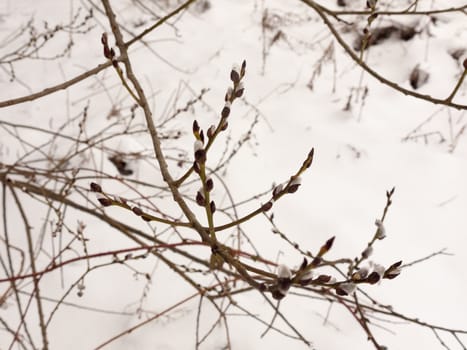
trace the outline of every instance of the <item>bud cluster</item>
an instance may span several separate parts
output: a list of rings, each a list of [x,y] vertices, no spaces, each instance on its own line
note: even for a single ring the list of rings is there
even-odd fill
[[[231,70],[230,74],[230,78],[233,83],[233,87],[229,87],[225,95],[225,103],[223,108],[221,112],[222,121],[221,122],[221,130],[225,130],[228,125],[227,118],[229,117],[231,110],[231,106],[234,100],[243,96],[245,88],[242,79],[244,78],[246,70],[246,61],[244,60],[241,66],[234,64]]]
[[[90,184],[90,190],[96,194],[96,197],[100,204],[105,207],[111,206],[113,203],[112,199],[111,199],[106,195],[104,193],[101,186],[99,184],[92,182]]]
[[[383,279],[392,279],[398,276],[401,272],[401,267],[402,261],[398,261],[386,269],[385,267],[379,264],[372,262],[369,263],[369,266],[362,267],[352,274],[351,278],[353,282],[362,283],[376,284]]]
[[[103,33],[101,37],[101,42],[103,46],[103,51],[104,57],[112,61],[112,65],[113,63],[114,67],[117,67],[118,65],[116,58],[115,59],[116,54],[114,49],[109,47],[108,41],[108,37],[106,33]]]

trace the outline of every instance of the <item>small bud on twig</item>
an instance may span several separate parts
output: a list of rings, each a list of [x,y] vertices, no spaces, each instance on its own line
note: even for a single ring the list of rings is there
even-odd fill
[[[132,208],[132,210],[134,213],[135,214],[139,216],[143,215],[144,214],[142,210],[138,207],[136,207],[136,206]]]
[[[193,134],[196,136],[199,132],[200,128],[198,123],[197,120],[194,120],[192,130],[193,130]]]
[[[265,212],[271,209],[273,205],[274,204],[270,201],[266,202],[266,203],[262,205],[261,209],[264,213]]]
[[[246,71],[246,60],[243,60],[241,67],[241,71],[240,72],[242,78],[245,75]]]
[[[277,185],[273,190],[273,194],[272,192],[273,197],[279,196],[277,195],[282,191],[283,187],[283,186],[284,185],[281,184]]]
[[[194,144],[194,154],[196,162],[203,163],[206,161],[206,153],[203,147],[203,142],[200,140],[196,140]]]
[[[141,217],[143,220],[148,222],[151,221],[151,217],[145,214],[141,215]]]
[[[310,152],[308,154],[306,159],[303,164],[303,167],[306,169],[310,167],[313,161],[314,155],[314,148],[312,148]]]
[[[384,274],[386,269],[385,270],[384,266],[378,264],[370,263],[372,266],[373,270],[367,278],[368,283],[373,284],[374,284],[380,281]]]
[[[316,282],[320,284],[326,284],[330,282],[332,278],[330,275],[319,275],[315,281]]]
[[[351,294],[355,291],[356,287],[356,284],[355,284],[351,282],[347,283],[343,283],[336,287],[336,292],[338,295],[345,296]]]
[[[235,96],[236,98],[240,98],[243,94],[245,89],[243,84],[241,81],[236,88],[235,91]]]
[[[227,118],[229,116],[230,112],[231,103],[228,101],[227,101],[224,106],[221,112],[222,119],[223,118]]]
[[[209,139],[212,138],[216,129],[214,125],[212,125],[208,128],[207,132],[207,136]]]
[[[96,192],[102,193],[102,189],[100,185],[96,183],[92,182],[91,181],[90,186],[91,191]]]
[[[297,177],[293,178],[289,185],[288,190],[287,188],[288,193],[295,193],[298,189],[301,184],[301,179],[298,175]]]
[[[384,273],[384,278],[388,279],[392,279],[398,276],[401,272],[401,267],[402,261],[398,261],[390,266]]]
[[[212,191],[212,190],[214,186],[214,184],[212,178],[211,179],[210,177],[206,179],[206,189],[208,192]]]
[[[197,192],[195,200],[197,204],[200,206],[204,207],[206,204],[206,200],[203,193],[202,189],[201,189]]]
[[[320,257],[329,251],[332,247],[333,243],[335,239],[335,236],[332,237],[326,241],[326,243],[321,247],[319,252],[318,255]]]
[[[377,227],[376,238],[380,240],[384,239],[386,236],[386,231],[382,221],[378,219],[376,219],[375,224]]]
[[[101,205],[105,207],[110,206],[112,205],[112,201],[106,197],[106,196],[99,192],[97,192],[96,195],[97,200],[99,201]]]
[[[240,69],[238,65],[236,64],[234,64],[231,71],[230,76],[231,80],[236,84],[240,81]]]

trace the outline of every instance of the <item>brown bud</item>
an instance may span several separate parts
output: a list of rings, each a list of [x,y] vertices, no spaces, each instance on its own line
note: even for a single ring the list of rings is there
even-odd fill
[[[229,116],[230,112],[230,105],[231,104],[227,103],[226,104],[223,108],[221,112],[222,119],[223,118],[227,118]]]
[[[298,189],[300,186],[300,184],[293,184],[289,186],[287,190],[288,193],[295,193]]]
[[[202,129],[199,134],[199,137],[200,139],[203,143],[204,145],[204,133]]]
[[[91,181],[90,186],[91,191],[101,193],[102,191],[102,189],[100,185],[96,183],[92,182]]]
[[[278,196],[281,191],[282,191],[283,187],[280,183],[279,185],[274,188],[273,191],[273,197],[274,197]]]
[[[349,294],[341,288],[339,287],[338,286],[335,290],[337,295],[342,296],[346,296]]]
[[[314,153],[314,148],[312,148],[303,164],[304,168],[309,168],[311,165],[313,161]]]
[[[366,281],[371,284],[376,284],[381,279],[381,275],[377,272],[373,271],[367,278]]]
[[[235,96],[236,98],[240,98],[243,94],[245,89],[242,83],[241,82],[235,91]]]
[[[278,278],[278,281],[277,281],[279,289],[284,292],[288,291],[292,283],[292,282],[291,278]]]
[[[222,122],[221,131],[225,131],[228,127],[228,123],[227,120],[225,120]]]
[[[109,199],[105,197],[101,197],[97,199],[99,200],[97,201],[99,201],[101,205],[105,207],[110,206],[112,205],[112,201]]]
[[[196,136],[199,132],[200,128],[198,123],[197,120],[194,120],[192,128],[193,132],[194,135]]]
[[[214,134],[216,129],[214,125],[211,125],[207,131],[207,136],[209,139],[212,138]]]
[[[141,216],[141,217],[143,220],[148,222],[151,221],[151,217],[147,216],[149,215],[144,214],[142,215]]]
[[[196,195],[196,202],[199,206],[203,206],[203,208],[206,204],[206,200],[204,196],[201,192],[202,191],[198,191]]]
[[[214,184],[212,178],[208,178],[206,181],[206,190],[210,192],[211,191],[212,191]]]
[[[311,264],[314,266],[319,266],[317,265],[321,264],[322,259],[320,257],[316,257],[312,260]]]
[[[108,40],[107,33],[103,33],[101,37],[101,43],[104,45],[108,45]]]
[[[276,288],[271,291],[271,293],[272,297],[276,300],[280,300],[284,298],[286,294],[283,293],[280,289]]]
[[[467,70],[467,57],[465,60],[464,58],[463,65],[464,69]]]
[[[111,55],[110,50],[108,46],[104,46],[103,49],[103,53],[105,58],[110,59],[111,59]]]
[[[215,213],[216,209],[216,206],[214,201],[211,201],[210,203],[210,207],[211,213]]]
[[[402,261],[398,261],[390,266],[384,273],[384,278],[388,279],[392,279],[398,276],[401,272],[401,267]]]
[[[245,74],[246,70],[246,60],[243,60],[241,67],[241,71],[240,72],[242,78]]]
[[[206,162],[206,151],[203,149],[198,149],[194,154],[196,162],[201,163],[201,164]]]
[[[270,201],[266,202],[266,203],[262,205],[261,210],[265,212],[271,209],[273,205],[274,204]]]
[[[240,73],[236,64],[232,69],[230,74],[230,78],[236,85],[240,80]]]
[[[134,213],[135,214],[139,216],[143,215],[144,214],[142,210],[138,207],[136,207],[136,206],[132,208],[132,210]]]
[[[328,252],[331,248],[333,244],[335,237],[334,235],[333,237],[332,237],[326,241],[326,242],[320,249],[318,256],[321,256]]]
[[[294,193],[297,191],[301,184],[301,179],[298,175],[297,177],[293,177],[289,184],[288,189],[287,187],[287,192],[290,193]]]
[[[327,283],[331,280],[331,276],[327,275],[319,275],[316,279],[315,281],[318,283]]]

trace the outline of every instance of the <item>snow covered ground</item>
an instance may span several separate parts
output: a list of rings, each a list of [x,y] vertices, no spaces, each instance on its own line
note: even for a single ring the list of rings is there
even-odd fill
[[[313,146],[316,154],[311,170],[304,174],[299,192],[278,201],[273,208],[276,226],[304,249],[316,252],[329,237],[337,236],[328,259],[359,256],[375,231],[374,222],[384,209],[386,189],[396,188],[386,222],[387,238],[376,243],[372,260],[387,266],[398,260],[408,263],[446,248],[446,253],[406,268],[398,278],[363,288],[377,300],[406,315],[444,327],[467,330],[467,254],[467,166],[466,111],[449,108],[403,95],[369,76],[347,56],[313,11],[299,1],[215,0],[207,11],[195,6],[146,38],[151,50],[137,43],[129,51],[136,73],[153,99],[155,121],[165,116],[165,108],[171,110],[175,93],[179,94],[178,108],[207,88],[203,101],[165,126],[163,130],[181,130],[184,135],[163,145],[171,156],[192,151],[191,125],[195,117],[205,129],[218,120],[232,64],[247,60],[245,99],[234,103],[228,126],[233,144],[244,135],[257,118],[252,134],[231,162],[223,177],[236,201],[244,200],[288,179],[300,165]],[[135,261],[132,266],[153,275],[151,283],[118,264],[87,274],[82,298],[73,290],[48,326],[50,349],[92,349],[140,321],[134,312],[140,305],[143,319],[160,311],[196,292],[167,267],[156,262]],[[393,37],[367,50],[366,62],[383,76],[410,90],[409,73],[419,63],[431,76],[417,91],[441,98],[448,97],[462,73],[461,64],[449,54],[460,48],[467,49],[467,22],[464,14],[438,14],[434,23],[424,17],[396,16],[374,22],[380,25],[401,23],[416,26],[421,32],[406,42]],[[110,68],[68,89],[31,102],[0,109],[0,121],[54,129],[89,106],[86,132],[92,134],[114,120],[107,117],[114,105],[127,112],[132,102]],[[26,60],[15,63],[16,80],[11,83],[6,64],[0,72],[0,101],[35,92],[70,78],[103,62],[100,33],[110,31],[107,19],[95,9],[92,28],[85,34],[74,34],[72,50],[59,60]],[[340,306],[318,300],[290,295],[283,300],[280,309],[317,349],[374,348],[351,315]],[[195,298],[167,316],[154,321],[109,345],[108,349],[193,349],[199,299]],[[0,58],[11,48],[1,41],[32,17],[39,28],[45,20],[51,25],[65,23],[81,6],[83,15],[93,2],[48,0],[0,2]],[[307,346],[273,331],[260,338],[266,326],[241,314],[230,316],[229,328],[233,349],[301,349]],[[438,349],[442,347],[430,328],[380,321],[374,328],[375,336],[389,349]],[[241,226],[266,258],[295,267],[303,257],[272,232],[263,216]],[[135,246],[126,238],[115,234],[105,223],[70,210],[67,221],[74,224],[83,218],[90,253]],[[41,278],[42,296],[56,300],[83,273],[84,261]],[[121,22],[135,34],[150,24],[152,19],[130,0],[112,1]],[[105,146],[133,152],[152,150],[149,137],[143,134],[110,140]],[[25,152],[2,127],[0,131],[0,162],[10,164]],[[240,303],[269,321],[274,312],[258,292],[238,296]],[[26,248],[22,224],[8,194],[9,228],[12,241]],[[161,183],[160,173],[151,163],[134,161],[133,178]],[[204,299],[200,331],[208,331],[218,312]],[[39,235],[44,208],[31,201],[28,209],[35,234]],[[146,230],[140,219],[118,208],[108,208],[106,213]],[[225,332],[220,326],[201,348],[220,349],[225,345]],[[0,319],[11,320],[18,316],[13,298],[0,307]],[[43,52],[58,53],[70,38],[62,34]],[[97,162],[107,172],[118,174],[106,157],[96,153]],[[0,327],[0,349],[8,349],[12,336]],[[467,88],[464,82],[453,101],[467,105]],[[420,1],[420,7],[444,8],[447,1]],[[440,333],[448,347],[461,348],[449,333]],[[228,205],[220,186],[214,193],[218,206]],[[259,205],[259,199],[237,209],[244,215]],[[42,134],[29,130],[29,142],[40,145]],[[35,340],[41,337],[33,314],[31,328]],[[65,141],[58,141],[53,154],[67,151]],[[355,40],[356,30],[342,34],[350,45]],[[266,8],[272,27],[261,30]],[[115,314],[75,307],[79,305],[120,312]],[[184,172],[173,161],[170,168],[176,177]],[[109,192],[126,195],[121,186],[109,187]],[[223,148],[213,149],[212,160],[222,155]],[[44,301],[47,315],[56,303]],[[464,6],[466,1],[449,1],[449,6]],[[135,123],[143,123],[143,114],[137,111]],[[0,283],[0,297],[10,284]],[[355,1],[355,8],[363,9],[365,1]],[[407,1],[397,1],[397,8],[407,7]],[[152,1],[143,1],[148,7],[157,8]],[[168,199],[157,204],[172,207]],[[93,179],[81,180],[84,187]],[[0,255],[6,259],[3,245]],[[278,320],[282,330],[288,328]],[[467,335],[459,336],[467,343]]]

